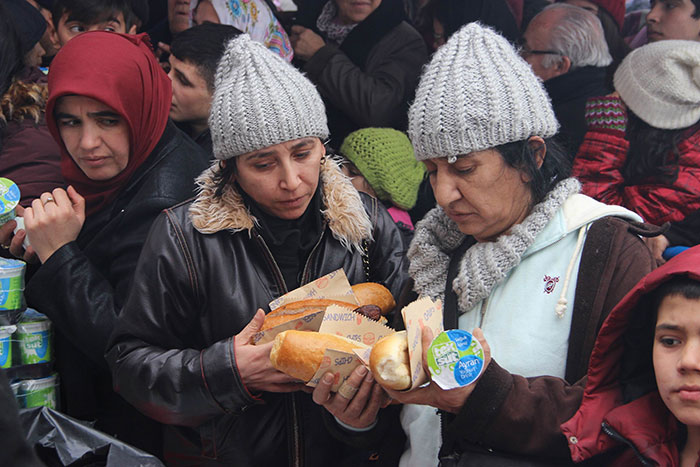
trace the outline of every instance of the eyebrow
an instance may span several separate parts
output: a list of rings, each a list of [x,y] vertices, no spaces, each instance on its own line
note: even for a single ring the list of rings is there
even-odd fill
[[[73,12],[71,11],[68,15],[65,21],[65,24],[76,22],[84,26],[91,26],[93,25],[114,22],[120,25],[122,24],[118,16],[111,16],[104,18],[99,18],[96,20],[86,20]]]
[[[89,112],[87,115],[92,118],[101,118],[105,117],[112,118],[122,118],[118,113],[110,111],[99,111],[97,112]],[[57,112],[55,118],[59,119],[63,119],[78,118],[77,116],[67,113],[63,112]]]
[[[254,159],[264,158],[265,157],[274,155],[276,151],[264,151],[266,152],[261,152],[253,154],[249,156],[245,159],[246,161]],[[297,150],[305,146],[310,145],[314,143],[314,138],[306,138],[292,146],[291,150]]]
[[[681,326],[664,323],[663,323],[656,326],[656,331],[668,330],[673,331],[678,331],[682,330]]]

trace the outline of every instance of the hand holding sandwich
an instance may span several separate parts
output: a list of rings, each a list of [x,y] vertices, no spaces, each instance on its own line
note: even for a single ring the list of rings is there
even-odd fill
[[[454,413],[458,413],[465,403],[473,391],[478,381],[463,387],[449,390],[443,390],[433,380],[427,385],[408,392],[402,391],[397,391],[385,388],[390,397],[404,404],[414,404],[429,405],[444,411]],[[432,332],[429,327],[424,327],[422,331],[423,365],[426,373],[430,374],[427,363],[427,352],[434,337]],[[472,334],[480,343],[484,351],[484,372],[489,365],[491,358],[490,349],[481,329],[475,328]]]
[[[375,382],[371,372],[365,366],[359,365],[335,394],[330,391],[333,383],[333,373],[326,373],[314,390],[313,395],[314,402],[324,407],[339,420],[345,424],[355,428],[365,428],[375,423],[380,408],[386,407],[391,401],[382,387]]]
[[[252,392],[292,392],[305,389],[305,384],[294,378],[274,368],[271,364],[269,356],[273,343],[254,345],[252,339],[262,326],[266,315],[262,309],[258,309],[254,317],[242,331],[234,337],[234,352],[236,360],[236,364],[241,380],[248,390]]]

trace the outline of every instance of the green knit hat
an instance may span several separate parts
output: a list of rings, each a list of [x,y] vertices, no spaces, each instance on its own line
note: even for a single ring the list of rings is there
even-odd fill
[[[416,161],[411,143],[405,133],[389,128],[366,128],[355,131],[346,137],[339,152],[354,164],[376,193],[378,198],[385,201],[389,201],[398,207],[406,210],[410,209],[415,205],[419,188],[425,174],[425,168],[423,164]]]

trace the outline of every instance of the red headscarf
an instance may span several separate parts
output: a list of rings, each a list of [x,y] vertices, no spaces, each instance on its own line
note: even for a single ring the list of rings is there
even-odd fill
[[[88,215],[98,212],[114,199],[138,168],[145,162],[164,132],[168,119],[172,94],[171,81],[157,62],[146,34],[126,35],[101,31],[83,33],[74,38],[61,48],[51,64],[48,83],[49,97],[46,108],[46,118],[49,130],[61,148],[61,170],[66,181],[85,197]],[[54,109],[58,98],[68,95],[77,95],[92,98],[110,107],[126,121],[129,129],[129,160],[124,170],[112,179],[99,181],[89,179],[74,161],[66,149],[60,136],[54,115]]]

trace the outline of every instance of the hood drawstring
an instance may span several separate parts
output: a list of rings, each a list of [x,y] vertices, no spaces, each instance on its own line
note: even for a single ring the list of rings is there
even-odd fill
[[[587,231],[589,226],[587,225],[580,228],[575,249],[569,263],[567,270],[560,297],[555,308],[555,312],[558,318],[563,318],[567,309],[568,301],[566,297],[570,282],[572,272],[577,259],[581,251]]]

